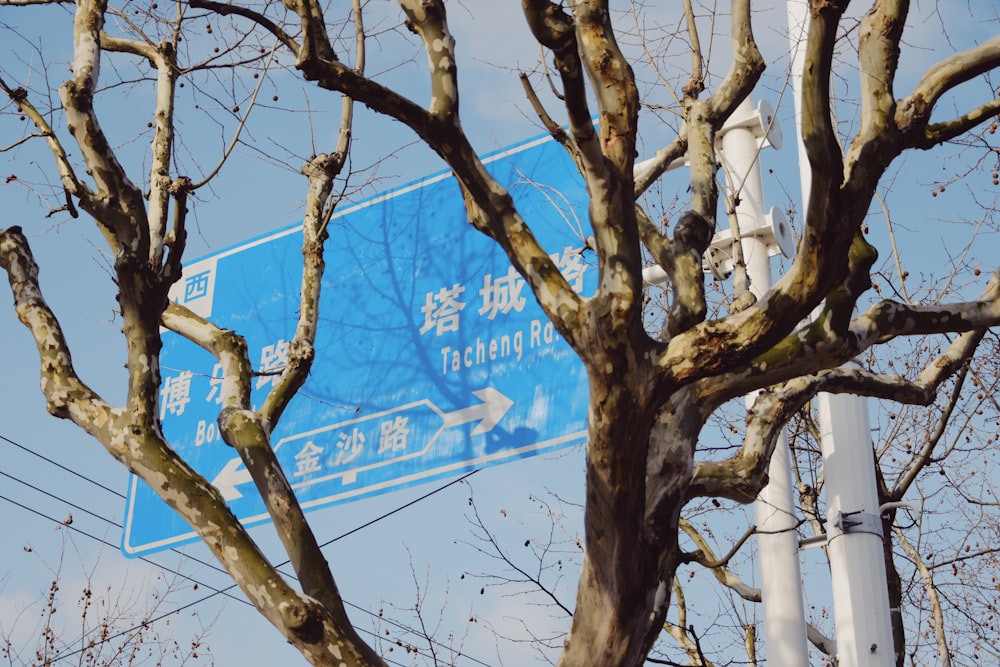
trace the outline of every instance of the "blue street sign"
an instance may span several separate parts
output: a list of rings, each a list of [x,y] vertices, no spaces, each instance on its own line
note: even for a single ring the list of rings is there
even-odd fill
[[[340,211],[330,224],[315,362],[309,377],[272,432],[272,445],[305,509],[355,499],[582,442],[586,435],[587,381],[581,362],[557,333],[496,243],[470,227],[455,178],[445,172]],[[244,335],[257,371],[252,398],[259,406],[286,361],[296,322],[302,269],[301,225],[281,230],[189,264],[170,296],[220,326]],[[245,525],[270,520],[237,453],[222,441],[216,424],[222,377],[214,358],[179,335],[163,333],[161,412],[164,433],[175,450],[218,488]],[[500,151],[485,160],[492,174],[509,190],[524,218],[576,291],[589,295],[598,281],[592,253],[584,248],[588,198],[581,179],[562,147],[545,137]],[[194,531],[134,475],[129,482],[122,550],[131,557],[195,541]]]

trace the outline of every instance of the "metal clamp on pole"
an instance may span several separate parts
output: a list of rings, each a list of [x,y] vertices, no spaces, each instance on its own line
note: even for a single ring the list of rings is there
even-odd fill
[[[881,517],[877,514],[867,513],[860,510],[853,512],[838,512],[837,518],[833,521],[827,534],[827,543],[842,534],[855,533],[866,533],[874,535],[880,538],[884,537]]]

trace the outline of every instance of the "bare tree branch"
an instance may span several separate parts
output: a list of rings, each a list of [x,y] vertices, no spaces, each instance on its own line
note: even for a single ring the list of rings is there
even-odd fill
[[[69,196],[89,197],[91,193],[87,185],[78,179],[70,162],[67,153],[47,120],[28,99],[28,91],[22,88],[13,88],[0,76],[0,86],[12,101],[16,103],[18,109],[28,117],[39,131],[38,135],[46,140],[50,151],[53,155],[62,184]],[[19,144],[13,144],[8,149],[14,147]]]
[[[895,115],[895,121],[900,130],[911,137],[907,145],[922,148],[926,148],[956,136],[983,121],[1000,113],[1000,99],[996,99],[948,123],[930,124],[931,115],[941,96],[958,86],[1000,65],[1000,36],[975,47],[948,57],[927,70],[910,95],[899,102]]]

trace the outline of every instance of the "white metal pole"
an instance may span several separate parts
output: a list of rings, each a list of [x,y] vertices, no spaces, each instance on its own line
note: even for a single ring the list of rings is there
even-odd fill
[[[800,176],[800,186],[802,198],[802,216],[805,217],[811,184],[811,171],[808,158],[802,138],[801,124],[802,112],[802,75],[805,63],[809,8],[807,0],[786,0],[787,22],[790,47],[790,73],[793,95],[793,104],[795,116],[796,143]]]
[[[820,394],[817,398],[827,506],[827,550],[831,569],[839,667],[891,667],[895,662],[884,557],[867,403],[866,399],[857,396]],[[792,56],[791,74],[795,103],[803,214],[807,211],[811,174],[801,137],[801,98],[808,8],[804,0],[787,0],[787,13]]]
[[[809,663],[798,553],[798,538],[787,442],[783,432],[777,443],[769,466],[769,482],[755,503],[757,527],[765,637],[768,665],[772,667],[803,667]],[[745,100],[722,129],[720,153],[730,193],[735,196],[735,208],[751,292],[760,297],[771,285],[769,242],[766,236],[755,232],[766,228],[763,201],[763,190],[758,159],[761,119],[757,115],[758,132],[752,129],[753,110],[749,100]],[[747,396],[747,405],[753,404],[754,396]]]
[[[893,667],[895,661],[883,549],[882,525],[877,494],[869,427],[867,400],[853,395],[834,395],[822,393],[817,396],[827,504],[827,550],[830,562],[837,640],[838,667]]]

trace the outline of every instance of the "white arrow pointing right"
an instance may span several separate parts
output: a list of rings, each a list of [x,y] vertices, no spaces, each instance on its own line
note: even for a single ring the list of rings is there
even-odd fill
[[[481,399],[483,403],[454,411],[444,415],[444,428],[446,428],[479,420],[479,424],[472,430],[471,435],[478,435],[490,431],[509,410],[513,405],[513,401],[492,387],[488,387],[471,392],[477,397]]]

